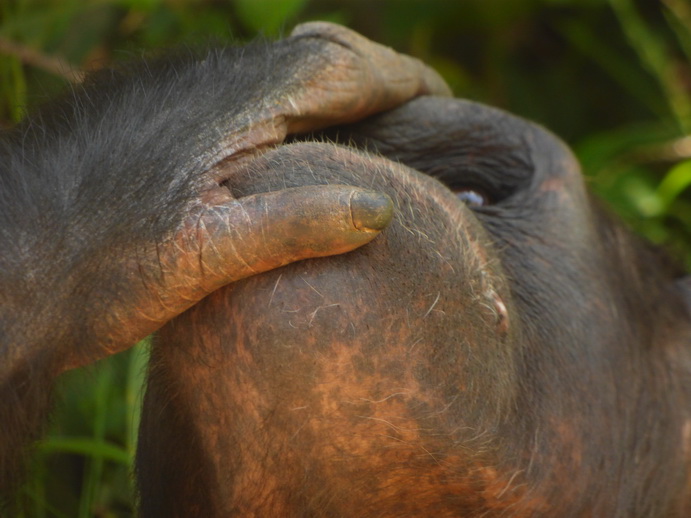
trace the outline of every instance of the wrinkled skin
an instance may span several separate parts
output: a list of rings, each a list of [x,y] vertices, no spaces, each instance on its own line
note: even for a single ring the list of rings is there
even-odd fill
[[[421,94],[444,95],[447,91],[436,75],[418,63],[330,24],[309,24],[281,43],[152,63],[102,77],[0,139],[0,491],[12,489],[22,445],[37,435],[55,375],[124,349],[163,324],[153,350],[139,446],[138,478],[142,516],[687,516],[689,512],[689,345],[691,341],[689,282],[662,257],[618,227],[587,195],[575,162],[563,145],[543,130],[489,108],[435,96],[400,105]],[[349,254],[281,266],[300,259],[343,253],[369,241],[390,221],[393,200],[393,222],[374,242]],[[483,191],[490,204],[470,209],[455,194]],[[342,145],[318,142],[323,136],[289,137],[321,129]],[[350,126],[384,109],[392,111]]]
[[[395,219],[376,241],[350,254],[296,264],[242,281],[215,293],[162,329],[154,348],[140,440],[138,475],[144,516],[561,516],[632,517],[688,516],[691,430],[689,282],[660,255],[622,229],[588,196],[576,162],[564,145],[544,130],[493,109],[458,100],[423,98],[363,123],[330,131],[329,138],[356,145],[357,149],[306,140],[276,148],[229,177],[226,186],[238,197],[289,187],[336,184],[357,185],[387,193],[395,202]],[[454,195],[471,189],[484,192],[490,203],[472,209]]]
[[[0,510],[19,484],[25,446],[37,437],[49,408],[52,381],[63,371],[89,363],[128,348],[223,285],[301,259],[343,253],[369,242],[392,218],[392,201],[381,193],[346,185],[310,186],[236,198],[223,185],[227,176],[292,134],[353,121],[393,107],[421,94],[448,94],[448,88],[435,72],[413,59],[376,44],[344,28],[322,22],[298,26],[290,38],[272,44],[259,42],[241,49],[215,49],[198,56],[191,52],[101,73],[29,117],[15,129],[0,133]]]

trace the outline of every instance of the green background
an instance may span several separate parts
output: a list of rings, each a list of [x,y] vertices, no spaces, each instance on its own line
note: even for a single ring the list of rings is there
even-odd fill
[[[686,0],[370,0],[366,1],[324,0],[0,0],[0,127],[10,128],[28,109],[65,88],[84,73],[149,52],[181,45],[199,45],[206,41],[242,43],[260,34],[273,38],[289,32],[294,23],[319,19],[342,23],[373,39],[425,60],[441,71],[457,95],[494,105],[542,123],[565,140],[577,153],[591,188],[638,233],[666,247],[691,269],[691,4]],[[21,496],[23,517],[132,516],[133,502],[130,473],[136,437],[137,416],[146,361],[146,346],[139,346],[129,352],[63,377],[58,407],[48,436],[36,447],[30,477]]]

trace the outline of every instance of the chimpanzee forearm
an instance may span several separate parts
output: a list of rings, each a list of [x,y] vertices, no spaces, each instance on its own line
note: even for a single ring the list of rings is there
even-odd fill
[[[416,61],[376,45],[348,31],[325,24],[300,26],[293,37],[278,43],[257,43],[241,49],[216,49],[198,54],[192,51],[98,73],[59,100],[49,104],[0,137],[0,409],[0,493],[13,486],[23,445],[35,436],[48,406],[50,381],[62,371],[91,362],[127,348],[223,284],[300,259],[346,252],[371,240],[392,215],[390,201],[383,195],[341,185],[289,190],[236,199],[224,185],[232,181],[232,175],[268,147],[280,144],[288,134],[354,120],[397,105],[420,93],[447,93],[446,88],[435,74]]]

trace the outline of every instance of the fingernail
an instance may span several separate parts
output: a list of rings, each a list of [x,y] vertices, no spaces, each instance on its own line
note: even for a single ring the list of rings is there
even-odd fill
[[[350,207],[353,224],[358,230],[367,231],[379,231],[383,229],[391,222],[393,215],[393,203],[390,197],[384,194],[372,191],[357,191],[352,196],[350,200]]]

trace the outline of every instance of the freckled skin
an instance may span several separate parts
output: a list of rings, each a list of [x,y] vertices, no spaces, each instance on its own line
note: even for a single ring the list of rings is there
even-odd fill
[[[370,41],[345,28],[324,22],[299,25],[291,37],[273,43],[258,41],[244,47],[189,50],[98,72],[30,115],[15,128],[0,133],[0,513],[10,515],[22,476],[26,447],[39,436],[49,410],[52,383],[60,373],[125,350],[220,287],[243,278],[305,258],[345,253],[372,240],[391,221],[392,201],[380,193],[345,185],[306,186],[235,198],[223,183],[246,163],[294,133],[355,121],[425,93],[450,94],[438,74],[417,60]]]
[[[240,515],[361,515],[363,506],[373,515],[414,515],[422,512],[455,513],[478,482],[466,472],[451,477],[444,466],[456,463],[460,452],[448,447],[454,443],[476,450],[478,470],[495,455],[481,452],[485,446],[481,430],[461,429],[448,417],[463,411],[472,415],[479,399],[496,384],[505,385],[503,401],[495,401],[486,417],[493,422],[512,397],[511,351],[501,347],[508,335],[499,331],[488,293],[492,290],[506,296],[506,288],[482,250],[485,232],[461,209],[452,218],[454,226],[467,226],[464,232],[449,232],[442,226],[418,229],[415,212],[443,223],[451,206],[461,208],[453,196],[434,180],[383,160],[367,158],[332,146],[296,143],[264,156],[269,164],[298,160],[294,175],[265,175],[278,183],[307,181],[357,183],[363,181],[395,198],[398,208],[396,220],[377,244],[341,261],[301,264],[298,268],[277,270],[274,275],[258,277],[256,282],[236,283],[228,293],[219,293],[163,330],[152,363],[165,372],[153,375],[146,402],[159,409],[142,430],[141,466],[166,464],[160,473],[175,472],[176,451],[189,451],[179,434],[173,443],[161,435],[173,429],[161,415],[186,413],[194,431],[185,437],[202,449],[211,466],[197,479],[213,496],[203,511],[211,516]],[[166,498],[162,508],[143,508],[145,515],[185,514],[184,505],[199,489],[185,473],[165,495],[180,495],[180,502]],[[494,374],[467,385],[467,371],[476,364]],[[255,169],[238,180],[237,190],[257,188]],[[150,493],[153,475],[145,466],[140,473],[142,495]],[[469,300],[456,300],[448,289],[455,284],[471,291]],[[501,482],[489,476],[484,491],[501,491]],[[429,290],[418,287],[421,277],[433,281]],[[184,394],[181,399],[169,400],[165,393]],[[309,175],[300,163],[315,163]],[[436,362],[444,362],[445,370],[435,368]],[[318,164],[333,163],[332,170]]]
[[[17,489],[25,446],[38,437],[50,405],[51,384],[59,373],[123,350],[163,326],[153,348],[138,453],[137,474],[142,517],[325,516],[689,517],[691,438],[691,282],[662,255],[623,231],[588,195],[574,159],[560,142],[540,128],[478,104],[423,95],[450,95],[438,75],[420,63],[332,24],[302,25],[283,41],[153,60],[98,74],[0,137],[0,513]],[[490,204],[469,209],[453,192],[475,193]],[[343,253],[371,241],[393,219],[375,242],[350,254],[298,263],[294,261]]]
[[[152,353],[152,366],[142,425],[138,467],[143,516],[392,516],[686,516],[689,505],[689,373],[690,327],[684,280],[666,261],[614,223],[589,197],[569,150],[544,130],[490,108],[456,100],[422,98],[363,123],[328,131],[330,140],[354,143],[360,150],[305,140],[271,150],[227,181],[236,197],[299,185],[340,184],[365,186],[390,195],[395,205],[394,221],[377,240],[351,254],[295,264],[242,281],[215,293],[162,329]],[[446,187],[479,186],[493,198],[493,205],[470,210]]]

